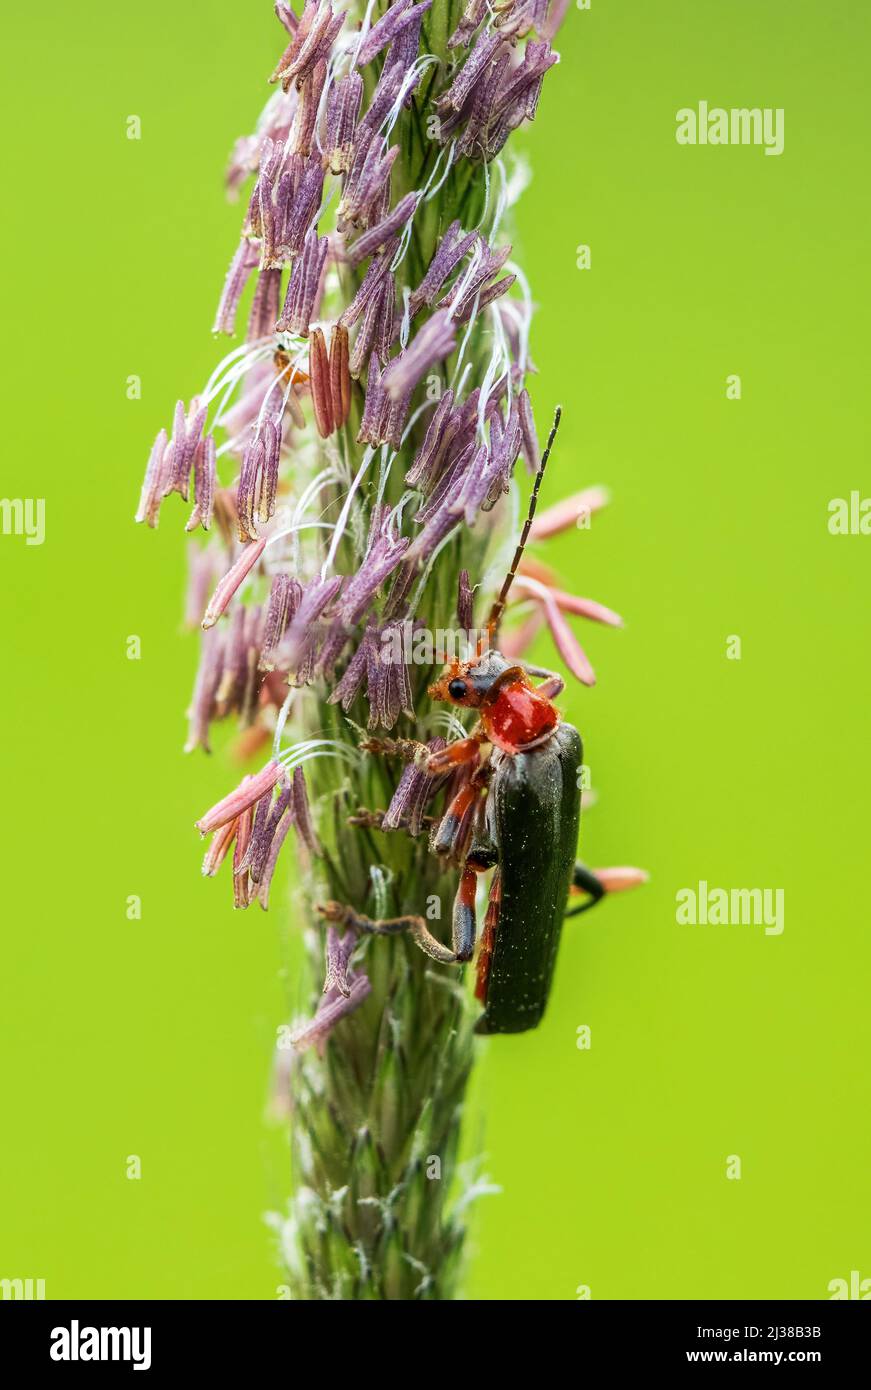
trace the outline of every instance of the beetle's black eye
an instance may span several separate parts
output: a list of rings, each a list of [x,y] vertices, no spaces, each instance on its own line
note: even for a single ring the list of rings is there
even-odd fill
[[[456,677],[450,681],[448,685],[448,694],[452,699],[459,700],[463,698],[467,693],[467,685],[465,681]]]

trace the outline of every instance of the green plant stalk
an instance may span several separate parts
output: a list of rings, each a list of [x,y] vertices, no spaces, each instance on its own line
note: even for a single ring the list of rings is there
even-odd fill
[[[292,1059],[290,1079],[294,1192],[281,1242],[294,1299],[450,1299],[457,1296],[463,1265],[465,1207],[475,1176],[458,1168],[462,1113],[473,1057],[474,1008],[463,970],[435,965],[405,938],[376,938],[359,948],[373,991],[363,1006],[335,1028],[321,1054],[313,1048]],[[328,758],[311,763],[307,772],[317,830],[327,853],[302,891],[314,1011],[324,972],[323,926],[313,910],[318,898],[333,898],[377,917],[413,913],[427,915],[434,930],[449,922],[457,878],[429,851],[427,838],[348,825],[347,818],[361,806],[383,810],[389,803],[403,765],[371,755],[359,768]],[[405,268],[410,284],[422,278],[444,230],[456,216],[465,228],[476,225],[485,206],[484,168],[462,161],[416,219]],[[460,570],[479,575],[488,538],[463,527],[439,555],[417,614],[432,629],[453,627]],[[403,149],[396,166],[395,199],[425,184],[440,147],[427,137],[419,111],[426,110],[427,83],[402,127]],[[307,735],[342,739],[356,748],[360,734],[327,699],[325,686],[309,704]],[[429,708],[425,690],[437,671],[416,665],[412,670],[417,721],[402,718],[393,736],[418,737]],[[435,5],[433,22],[423,36],[424,50],[443,54],[461,5]],[[466,351],[473,372],[489,355],[483,316],[474,328]],[[362,402],[358,391],[342,444],[354,468],[360,454],[354,442]],[[365,514],[378,488],[375,468],[360,493]],[[394,504],[401,494],[401,471],[394,468],[385,499]],[[425,420],[406,442],[409,460],[421,441]],[[342,286],[346,303],[355,293],[363,272]],[[362,699],[351,715],[365,725],[367,711]]]
[[[456,1295],[464,1231],[461,1219],[450,1211],[450,1196],[461,1196],[457,1160],[463,1102],[473,1058],[472,1026],[475,1013],[461,971],[437,966],[404,937],[367,939],[360,948],[373,991],[363,1006],[334,1029],[322,1054],[311,1048],[293,1059],[290,1081],[295,1192],[285,1248],[295,1251],[288,1264],[292,1293],[297,1298],[450,1298]],[[324,970],[323,927],[314,913],[314,899],[322,893],[377,917],[423,912],[437,924],[449,921],[456,880],[429,851],[427,838],[348,825],[347,818],[361,806],[382,809],[388,805],[401,769],[395,762],[371,757],[358,772],[328,758],[312,764],[309,779],[318,832],[326,851],[315,886],[303,890],[314,1012]],[[354,742],[354,732],[334,706],[318,705],[323,734]],[[415,727],[398,727],[397,735],[414,736]]]

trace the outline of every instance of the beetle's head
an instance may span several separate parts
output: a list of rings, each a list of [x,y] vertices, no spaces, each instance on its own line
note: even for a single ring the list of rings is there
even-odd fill
[[[431,699],[469,708],[478,708],[487,702],[487,696],[495,681],[510,665],[501,654],[494,650],[488,650],[468,661],[455,660],[450,663],[437,681],[429,687],[428,693]]]

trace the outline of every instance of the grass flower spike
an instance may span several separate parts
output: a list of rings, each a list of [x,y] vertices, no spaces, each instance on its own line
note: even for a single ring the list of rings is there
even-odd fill
[[[532,301],[507,237],[515,189],[509,137],[544,101],[564,5],[543,0],[393,0],[339,6],[308,0],[300,12],[280,0],[272,92],[254,131],[234,146],[226,186],[240,201],[241,231],[219,296],[213,330],[227,350],[206,383],[189,382],[151,450],[136,519],[153,528],[175,492],[187,505],[180,529],[194,531],[187,610],[202,643],[185,747],[198,758],[218,721],[237,720],[245,774],[227,772],[230,791],[195,823],[208,842],[201,870],[241,908],[286,911],[275,888],[277,865],[294,856],[300,871],[290,927],[304,931],[311,971],[308,1008],[288,1018],[276,1065],[277,1113],[292,1116],[293,1195],[271,1224],[295,1299],[450,1299],[459,1291],[469,1201],[488,1184],[458,1161],[462,1110],[478,1032],[523,1031],[542,1015],[563,917],[598,900],[644,880],[628,866],[595,873],[576,864],[581,739],[555,705],[564,678],[526,663],[527,643],[546,626],[563,666],[587,687],[596,679],[573,628],[579,618],[618,628],[622,619],[599,602],[573,596],[526,546],[576,524],[607,501],[595,488],[535,513],[547,462],[529,396]],[[524,863],[528,823],[536,823],[538,868]],[[479,944],[475,897],[488,885]],[[460,967],[477,954],[474,989]],[[517,527],[533,479],[527,525]],[[435,1155],[443,1180],[426,1177]]]

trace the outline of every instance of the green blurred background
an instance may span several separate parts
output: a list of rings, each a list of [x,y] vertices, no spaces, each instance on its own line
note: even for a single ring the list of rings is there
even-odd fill
[[[600,680],[593,692],[571,686],[564,707],[584,733],[598,803],[585,822],[585,858],[647,865],[652,883],[567,927],[551,1009],[540,1031],[482,1046],[469,1135],[502,1193],[479,1203],[468,1291],[472,1298],[573,1299],[582,1284],[597,1298],[825,1298],[831,1278],[871,1274],[868,1070],[869,537],[828,535],[827,501],[871,488],[867,462],[869,7],[848,0],[593,1],[589,12],[570,9],[534,127],[521,139],[535,166],[514,242],[540,304],[533,339],[540,419],[560,400],[566,413],[548,499],[597,481],[613,488],[613,505],[548,551],[568,586],[623,611],[627,630],[582,633]],[[202,881],[193,819],[229,786],[228,762],[180,753],[197,643],[180,626],[185,561],[179,508],[154,535],[131,524],[148,447],[176,400],[202,384],[218,355],[208,330],[241,213],[223,202],[222,170],[234,137],[251,129],[281,37],[266,0],[154,1],[135,9],[98,0],[89,6],[14,7],[4,18],[4,495],[46,497],[46,544],[2,536],[5,856],[0,1277],[44,1277],[48,1297],[271,1298],[281,1280],[261,1213],[283,1205],[288,1185],[286,1143],[263,1122],[272,1045],[302,954],[283,912],[234,914],[225,883]],[[770,159],[758,148],[679,148],[674,139],[676,110],[699,102],[785,108],[785,153]],[[785,929],[678,926],[674,893],[703,879],[713,885],[785,889]],[[725,399],[729,373],[741,374],[742,400]],[[142,896],[142,921],[126,920],[129,894]],[[128,374],[142,376],[142,400],[126,399]],[[592,270],[576,269],[577,245],[592,247]],[[728,1155],[741,1156],[741,1181],[726,1180]],[[592,1027],[592,1050],[577,1050],[578,1025]],[[126,1179],[129,1154],[141,1156],[142,1180]],[[141,117],[142,140],[126,139],[128,115]],[[742,660],[725,658],[729,636],[741,636]],[[141,660],[125,656],[131,634],[141,637]]]

